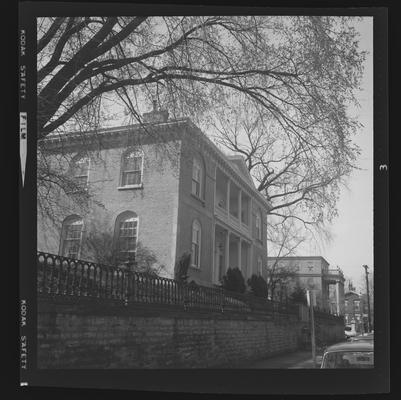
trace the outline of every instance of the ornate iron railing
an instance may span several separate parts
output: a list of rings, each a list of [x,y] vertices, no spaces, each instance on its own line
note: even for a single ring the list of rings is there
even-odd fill
[[[37,290],[39,294],[50,296],[62,296],[99,299],[110,299],[121,302],[125,305],[134,303],[181,306],[186,310],[224,311],[247,312],[266,314],[298,314],[298,305],[285,302],[279,302],[261,298],[247,294],[234,293],[220,288],[207,287],[198,285],[184,284],[175,280],[131,271],[127,269],[102,265],[87,261],[77,260],[38,251],[37,258]]]

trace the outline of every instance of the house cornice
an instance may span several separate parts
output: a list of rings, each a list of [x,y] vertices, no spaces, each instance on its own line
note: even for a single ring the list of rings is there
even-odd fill
[[[278,257],[274,257],[270,256],[266,259],[271,260],[278,260],[276,259],[283,260],[298,260],[296,259],[303,260],[311,259],[318,260],[323,260],[326,264],[330,265],[329,263],[324,257],[320,256],[292,256]]]
[[[87,140],[101,136],[108,139],[116,138],[130,132],[146,133],[146,129],[150,127],[152,131],[161,131],[179,126],[183,128],[187,127],[193,132],[206,144],[205,149],[214,159],[222,170],[240,187],[248,190],[248,196],[252,194],[265,209],[268,212],[272,207],[271,203],[267,201],[263,195],[240,175],[231,164],[227,157],[189,118],[183,118],[165,122],[150,124],[140,124],[121,126],[81,132],[71,132],[63,134],[48,136],[40,141],[51,148],[55,149],[60,145],[64,145],[68,140],[68,145],[81,144],[83,140]]]

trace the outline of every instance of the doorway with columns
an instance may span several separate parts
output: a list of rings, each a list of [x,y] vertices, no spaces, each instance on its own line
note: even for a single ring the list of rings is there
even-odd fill
[[[216,224],[215,229],[214,258],[214,274],[213,278],[215,284],[219,284],[229,267],[230,268],[239,268],[241,271],[245,279],[249,278],[251,269],[251,247],[250,243],[239,235],[222,226]]]

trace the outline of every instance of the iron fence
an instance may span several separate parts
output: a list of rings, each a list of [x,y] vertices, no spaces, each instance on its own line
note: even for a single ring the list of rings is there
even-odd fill
[[[250,312],[264,314],[279,314],[283,315],[298,314],[299,309],[297,304],[286,302],[279,302],[246,294],[230,292],[221,288],[208,287],[197,285],[185,284],[175,280],[132,271],[127,268],[113,267],[82,260],[71,259],[57,255],[41,252],[37,252],[37,290],[39,294],[53,296],[83,297],[97,299],[109,299],[120,301],[125,305],[133,303],[177,306],[190,310]]]

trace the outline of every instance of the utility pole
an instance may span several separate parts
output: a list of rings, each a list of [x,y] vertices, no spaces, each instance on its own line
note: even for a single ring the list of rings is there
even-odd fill
[[[367,265],[363,265],[364,270],[365,269],[366,287],[367,298],[368,314],[368,332],[372,331],[371,330],[371,322],[370,303],[370,299],[369,288],[368,271],[368,267]]]

